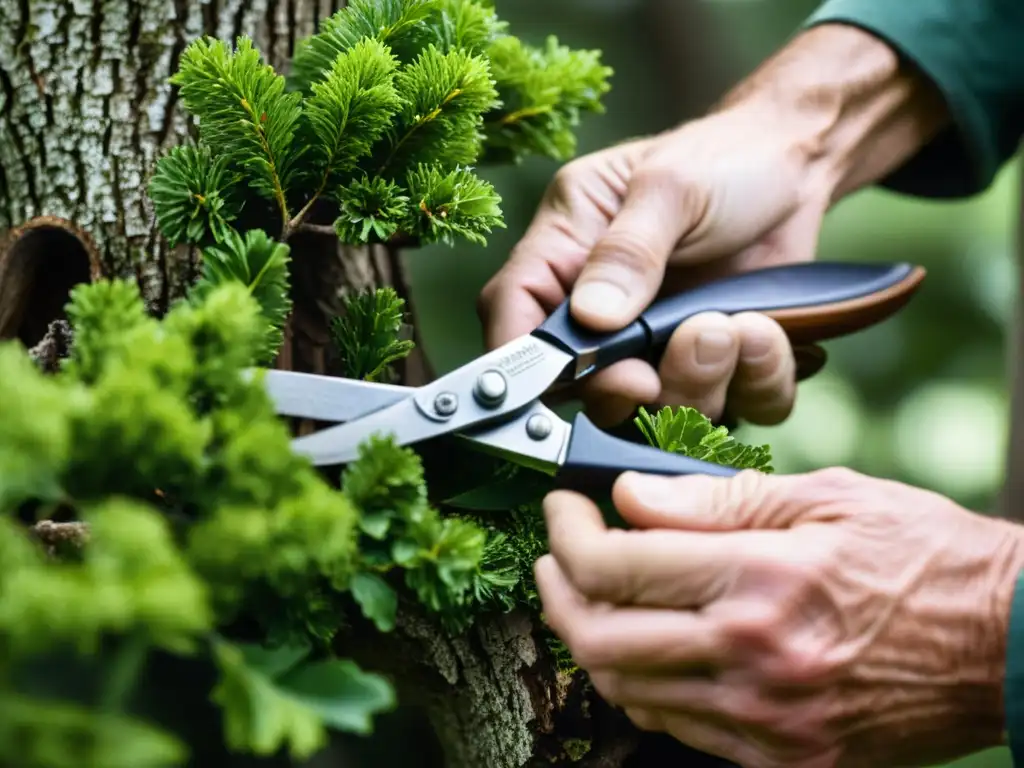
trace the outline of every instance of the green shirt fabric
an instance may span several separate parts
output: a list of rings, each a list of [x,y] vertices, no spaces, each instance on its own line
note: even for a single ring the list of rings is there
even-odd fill
[[[969,196],[987,189],[999,170],[1019,148],[1024,130],[1024,0],[827,0],[809,19],[804,26],[835,22],[855,25],[883,40],[931,79],[942,92],[952,114],[952,126],[880,184],[890,189],[919,197],[946,198]],[[1018,577],[1010,618],[1004,692],[1006,731],[1015,766],[1024,766],[1024,574]]]
[[[893,190],[924,197],[949,198],[970,196],[986,189],[1002,165],[1014,154],[1024,133],[1024,0],[828,0],[809,18],[807,25],[835,22],[852,24],[880,38],[927,75],[942,90],[955,124],[881,184]]]

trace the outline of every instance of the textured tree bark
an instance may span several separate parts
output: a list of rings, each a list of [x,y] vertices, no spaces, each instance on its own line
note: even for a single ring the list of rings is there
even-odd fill
[[[20,337],[29,346],[40,341],[50,321],[58,317],[70,286],[97,277],[136,277],[151,309],[161,314],[195,279],[199,260],[193,248],[169,248],[159,234],[145,188],[158,156],[187,137],[192,127],[168,81],[186,44],[203,34],[233,41],[241,33],[249,34],[274,66],[283,71],[296,40],[313,32],[318,20],[336,11],[343,3],[312,0],[107,0],[0,0],[0,183],[0,276],[0,338]],[[321,372],[330,370],[326,357],[326,317],[341,312],[340,300],[347,291],[394,283],[407,295],[397,256],[379,249],[346,248],[331,238],[308,236],[294,241],[296,314],[282,365]],[[421,354],[406,364],[419,379],[430,375]]]
[[[135,277],[151,310],[159,314],[183,294],[198,272],[198,254],[189,248],[170,249],[159,234],[145,187],[159,155],[188,136],[192,128],[168,82],[187,43],[204,34],[228,40],[247,32],[275,67],[283,71],[296,40],[313,32],[317,20],[339,9],[338,3],[305,0],[0,0],[0,179],[0,338],[19,338],[48,369],[67,347],[67,325],[61,322],[62,308],[73,285],[102,277]],[[452,638],[410,612],[375,665],[393,674],[406,697],[425,706],[450,766],[508,768],[563,763],[585,751],[582,766],[620,766],[633,741],[632,729],[619,717],[615,728],[608,727],[612,713],[588,692],[581,677],[563,679],[534,637],[534,618],[518,614],[484,621],[464,637]],[[390,284],[409,299],[398,254],[383,248],[345,248],[332,237],[303,233],[293,238],[295,312],[279,365],[300,370],[332,373],[337,364],[328,355],[326,318],[340,311],[340,300],[349,291]],[[422,357],[413,357],[401,373],[406,384],[427,380],[431,373]],[[362,638],[368,647],[381,643],[376,631]]]

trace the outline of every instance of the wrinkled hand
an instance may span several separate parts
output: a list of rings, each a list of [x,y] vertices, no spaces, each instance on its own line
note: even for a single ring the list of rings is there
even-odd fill
[[[770,476],[748,471],[734,478],[622,476],[613,497],[630,530],[607,529],[595,504],[580,495],[558,492],[545,501],[551,552],[538,562],[536,573],[546,619],[607,700],[622,707],[641,728],[668,732],[689,745],[751,768],[867,768],[933,765],[1001,742],[1005,638],[1014,582],[1024,560],[1021,529],[1008,522],[976,515],[933,493],[843,470],[827,470],[804,475]]]
[[[500,272],[484,287],[478,305],[489,349],[534,329],[572,291],[572,310],[577,320],[597,330],[614,330],[630,323],[658,294],[742,270],[813,259],[822,218],[830,200],[827,185],[814,175],[806,149],[792,146],[791,134],[751,108],[736,107],[693,122],[665,134],[620,145],[566,164],[551,185],[531,226]],[[672,337],[658,371],[638,360],[624,361],[590,380],[581,394],[589,414],[601,425],[622,421],[640,404],[692,405],[714,419],[721,415],[728,394],[730,414],[754,423],[771,424],[787,418],[793,406],[796,376],[793,352],[780,326],[765,316],[751,313],[730,317],[709,312],[684,323]]]

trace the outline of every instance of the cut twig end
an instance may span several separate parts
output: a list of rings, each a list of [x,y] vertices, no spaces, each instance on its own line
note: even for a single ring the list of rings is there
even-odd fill
[[[57,522],[50,520],[44,520],[35,524],[32,528],[32,533],[43,545],[50,556],[58,556],[62,551],[75,550],[81,549],[87,545],[90,537],[90,532],[86,523],[80,522]]]

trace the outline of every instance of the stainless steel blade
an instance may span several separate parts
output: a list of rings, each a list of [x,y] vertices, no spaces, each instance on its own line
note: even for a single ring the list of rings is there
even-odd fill
[[[571,355],[547,342],[532,336],[523,336],[489,353],[423,387],[416,389],[411,397],[362,418],[293,440],[293,449],[321,466],[347,463],[357,458],[359,445],[372,435],[391,435],[399,445],[409,445],[444,434],[462,431],[480,425],[508,419],[544,393],[575,360]]]
[[[381,384],[327,376],[278,370],[260,370],[264,384],[275,404],[277,413],[288,416],[334,422],[347,422],[355,420],[409,398],[416,392],[416,388]]]

